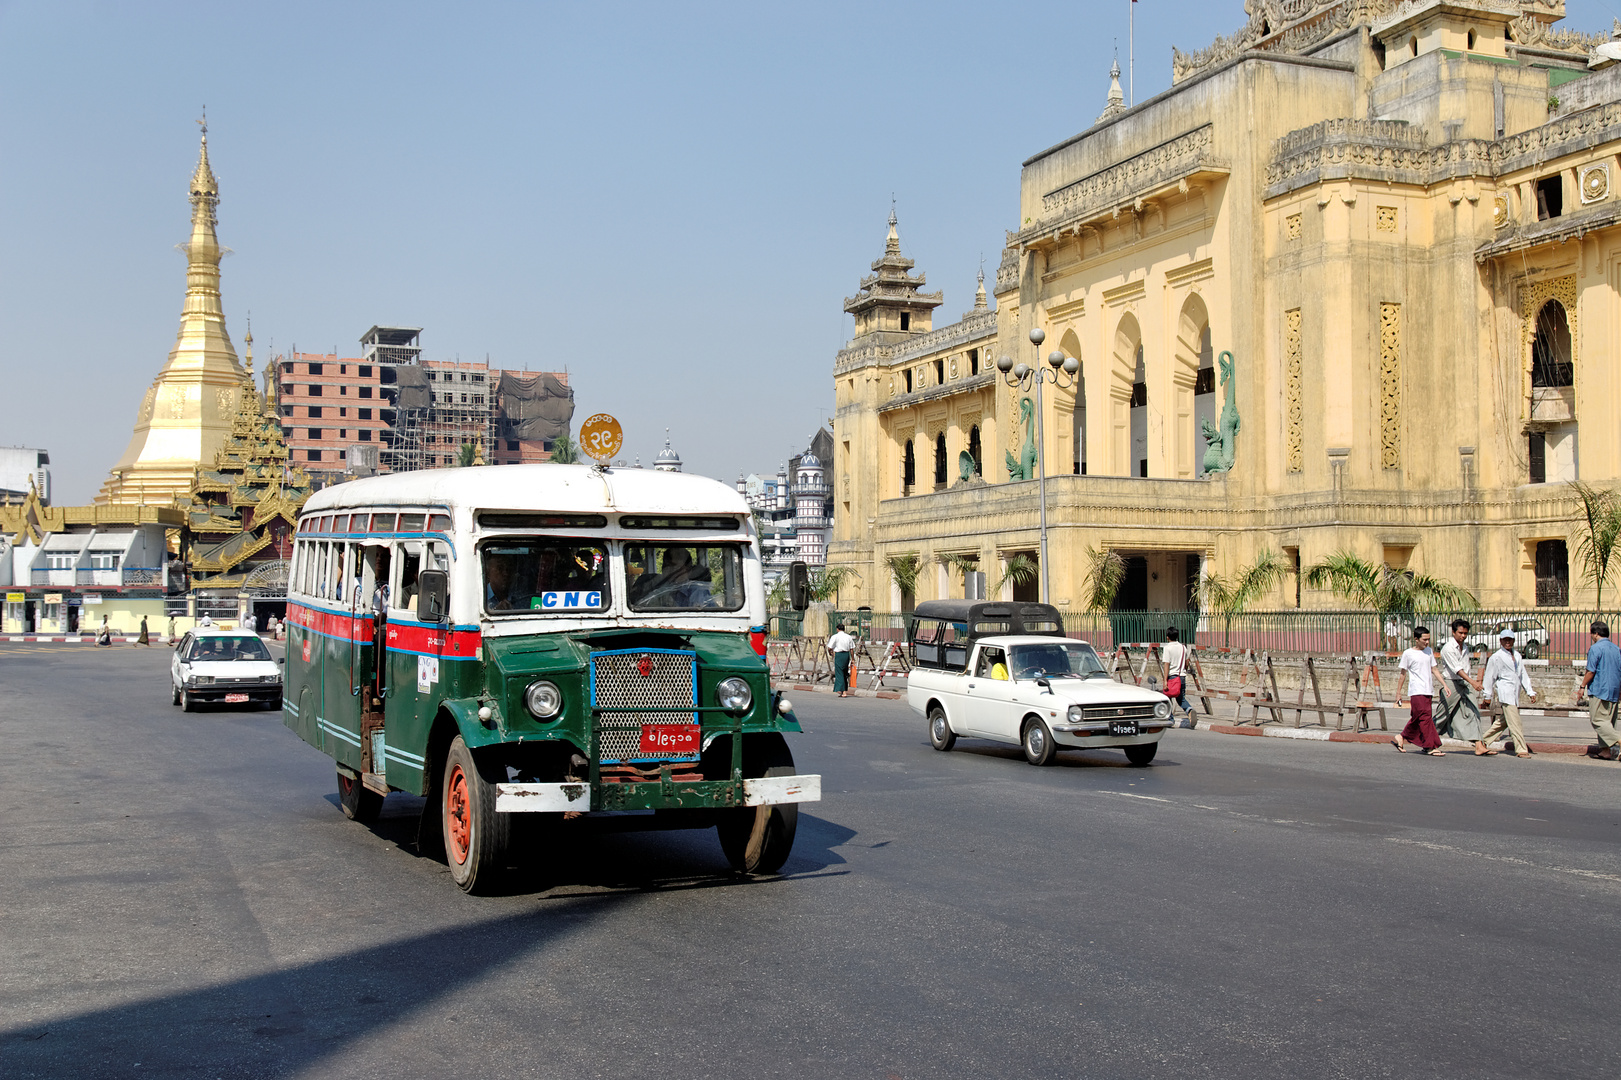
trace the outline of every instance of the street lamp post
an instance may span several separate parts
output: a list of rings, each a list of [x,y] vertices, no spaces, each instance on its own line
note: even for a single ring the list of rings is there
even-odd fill
[[[1040,327],[1030,329],[1028,336],[1034,350],[1036,362],[1033,366],[1022,363],[1015,364],[1011,358],[1002,355],[995,363],[1008,385],[1027,392],[1033,382],[1036,394],[1036,463],[1040,517],[1039,567],[1040,573],[1040,600],[1050,604],[1047,513],[1044,455],[1044,415],[1042,386],[1049,382],[1062,389],[1073,387],[1078,383],[1079,359],[1065,355],[1061,350],[1053,350],[1046,359],[1050,369],[1041,369],[1040,352],[1046,335]]]

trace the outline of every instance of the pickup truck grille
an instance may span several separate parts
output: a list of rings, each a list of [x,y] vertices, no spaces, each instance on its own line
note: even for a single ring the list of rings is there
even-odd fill
[[[1084,722],[1099,722],[1115,720],[1136,720],[1143,721],[1155,719],[1154,704],[1132,703],[1134,704],[1111,705],[1088,707],[1084,708]]]
[[[664,710],[696,706],[697,666],[695,653],[675,650],[633,649],[590,653],[591,701],[594,707],[622,708],[653,707],[660,711],[605,712],[597,716],[600,762],[608,765],[634,761],[679,762],[699,760],[699,753],[643,753],[640,749],[643,724],[699,724],[697,712],[677,712]]]

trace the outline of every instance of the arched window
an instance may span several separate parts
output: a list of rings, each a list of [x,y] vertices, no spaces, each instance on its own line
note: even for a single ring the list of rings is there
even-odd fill
[[[916,483],[915,477],[916,469],[914,446],[913,440],[908,439],[904,445],[903,468],[902,482],[903,486],[903,494],[910,494],[910,490]]]
[[[1567,312],[1558,300],[1549,300],[1539,309],[1532,345],[1532,387],[1573,387],[1572,343]]]
[[[1132,475],[1148,477],[1148,398],[1143,345],[1139,343],[1136,348],[1134,374],[1131,401],[1131,453]]]
[[[979,426],[975,425],[970,428],[968,443],[968,452],[973,461],[973,472],[976,477],[982,476],[982,452]]]
[[[1103,405],[1108,410],[1103,417],[1088,417],[1089,421],[1101,422],[1107,424],[1107,433],[1102,443],[1108,451],[1098,469],[1109,475],[1132,476],[1138,473],[1138,461],[1145,446],[1146,426],[1145,408],[1138,407],[1139,394],[1146,403],[1146,384],[1139,390],[1142,379],[1142,335],[1136,318],[1128,312],[1122,316],[1116,330]],[[1138,436],[1144,436],[1144,442],[1138,442]],[[1140,419],[1144,426],[1139,430]]]
[[[1087,402],[1083,367],[1075,373],[1074,397],[1071,409],[1070,428],[1072,474],[1079,475],[1087,472],[1086,440],[1087,436],[1086,415]],[[1061,352],[1080,361],[1081,353],[1080,343],[1074,331],[1070,330],[1064,334],[1060,344]]]
[[[934,472],[934,482],[937,488],[946,486],[948,479],[948,473],[946,443],[944,432],[937,435],[935,443]]]
[[[1175,362],[1172,366],[1172,395],[1173,436],[1169,447],[1171,474],[1180,479],[1194,479],[1200,475],[1203,452],[1201,420],[1215,421],[1215,388],[1208,309],[1199,295],[1193,294],[1183,303],[1175,344]]]

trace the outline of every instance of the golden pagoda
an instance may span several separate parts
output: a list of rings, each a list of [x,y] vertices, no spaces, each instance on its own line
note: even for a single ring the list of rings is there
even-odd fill
[[[290,461],[277,413],[273,364],[267,369],[265,398],[257,394],[252,373],[252,330],[246,335],[247,373],[237,385],[240,392],[223,442],[209,463],[194,466],[185,491],[175,502],[184,514],[182,548],[193,589],[264,589],[274,592],[285,591],[285,575],[299,510],[313,490],[309,475]]]
[[[94,502],[167,504],[189,490],[197,465],[212,462],[230,433],[246,377],[226,329],[219,287],[221,248],[216,236],[218,185],[209,163],[206,118],[202,123],[200,158],[191,182],[192,235],[181,248],[188,258],[186,298],[176,342],[167,362],[141,401],[131,442]]]

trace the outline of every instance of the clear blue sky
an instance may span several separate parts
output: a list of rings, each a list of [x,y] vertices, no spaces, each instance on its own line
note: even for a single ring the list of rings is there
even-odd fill
[[[272,349],[357,353],[359,335],[376,322],[422,326],[425,355],[571,373],[578,420],[600,410],[618,415],[627,431],[624,456],[652,460],[667,427],[689,470],[733,480],[740,470],[765,472],[802,447],[832,408],[830,362],[853,328],[840,305],[880,253],[893,192],[904,250],[946,295],[937,325],[970,308],[980,258],[994,275],[1005,230],[1016,226],[1019,161],[1087,127],[1104,106],[1114,42],[1126,67],[1128,3],[931,4],[268,4],[0,3],[0,444],[48,448],[60,504],[88,502],[127,443],[139,401],[172,347],[184,289],[187,186],[197,152],[196,116],[207,103],[212,164],[219,179],[224,305],[238,352],[251,310],[259,370]],[[1171,44],[1193,50],[1243,25],[1242,3],[1145,0],[1137,5],[1137,99],[1169,87]]]

